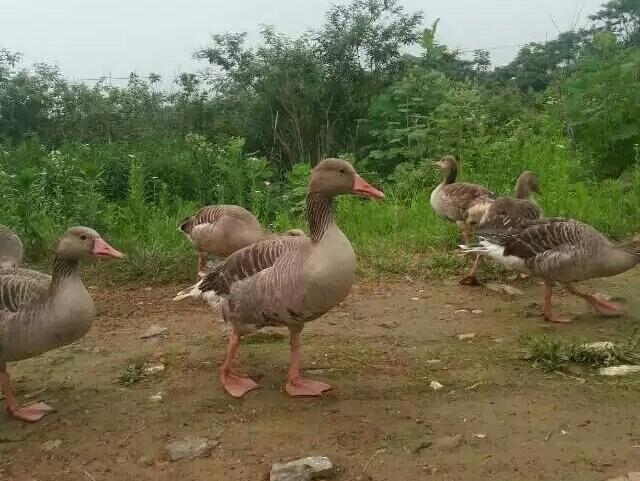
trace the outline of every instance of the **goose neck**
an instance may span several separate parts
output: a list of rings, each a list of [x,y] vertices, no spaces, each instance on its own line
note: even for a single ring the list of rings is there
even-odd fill
[[[307,196],[307,218],[310,232],[310,236],[313,243],[320,241],[330,226],[334,223],[333,212],[333,197],[321,193],[311,192]]]
[[[517,182],[516,181],[515,196],[518,199],[526,199],[528,198],[530,194],[530,190],[528,185],[525,179],[519,178]]]
[[[445,175],[444,182],[443,182],[445,185],[455,183],[457,178],[457,167],[455,164],[451,164],[445,171]]]
[[[56,292],[59,288],[62,285],[67,281],[73,279],[79,279],[79,260],[75,259],[67,259],[60,256],[56,255],[53,262],[53,267],[52,278],[50,286],[50,293],[52,294]]]

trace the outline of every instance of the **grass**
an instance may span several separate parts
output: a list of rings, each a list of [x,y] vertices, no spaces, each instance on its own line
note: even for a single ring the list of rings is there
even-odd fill
[[[538,367],[551,372],[564,370],[571,364],[580,365],[592,369],[622,364],[640,364],[640,331],[635,331],[633,335],[624,341],[604,348],[596,348],[588,347],[586,341],[575,339],[569,340],[562,337],[545,335],[528,337],[524,342],[528,351],[526,359]]]
[[[301,163],[286,180],[279,179],[264,160],[243,155],[240,141],[212,145],[201,137],[182,139],[161,139],[151,145],[147,142],[86,145],[68,144],[52,152],[33,142],[5,147],[0,160],[0,189],[3,206],[0,222],[16,229],[27,247],[28,262],[46,268],[58,236],[70,225],[86,225],[96,228],[114,246],[128,255],[124,262],[91,264],[90,273],[112,282],[140,279],[150,282],[184,282],[193,278],[195,251],[176,227],[180,220],[202,205],[213,203],[238,203],[252,210],[268,228],[278,231],[293,227],[306,228],[306,222],[300,214],[309,169]],[[503,195],[509,194],[520,171],[528,169],[538,172],[543,192],[539,200],[547,215],[573,217],[591,224],[616,240],[628,237],[640,230],[640,168],[633,172],[626,186],[616,180],[598,180],[588,174],[581,152],[571,153],[563,145],[562,131],[549,127],[548,132],[519,134],[493,139],[476,147],[475,155],[462,158],[461,180],[480,183]],[[468,259],[451,255],[459,240],[456,226],[435,216],[427,197],[439,180],[436,170],[424,163],[414,166],[413,175],[386,181],[367,174],[372,183],[383,186],[388,198],[383,203],[343,196],[337,203],[337,221],[353,245],[359,259],[360,274],[367,276],[409,276],[413,278],[442,277],[462,271]]]
[[[129,363],[120,376],[118,380],[121,385],[127,387],[131,387],[143,381],[148,377],[144,369],[144,362],[137,361]]]

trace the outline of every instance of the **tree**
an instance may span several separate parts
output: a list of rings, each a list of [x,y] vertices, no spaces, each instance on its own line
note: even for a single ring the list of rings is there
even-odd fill
[[[622,42],[628,45],[640,46],[640,2],[637,0],[610,0],[595,14],[589,17],[595,24],[595,31],[606,31],[614,33]]]
[[[333,5],[328,12],[323,27],[293,40],[270,27],[261,30],[261,44],[255,48],[247,48],[244,33],[229,33],[212,36],[212,44],[194,54],[196,58],[206,60],[210,65],[208,76],[216,95],[214,101],[222,115],[231,117],[229,124],[237,127],[236,135],[246,136],[249,149],[262,152],[279,161],[284,169],[301,160],[313,162],[325,156],[352,149],[358,119],[366,115],[371,96],[402,76],[408,65],[401,49],[417,40],[421,13],[408,13],[394,0],[354,0],[350,5]]]
[[[490,54],[488,50],[482,49],[474,50],[473,62],[475,71],[478,76],[483,76],[487,74],[490,68],[491,64]]]
[[[495,77],[502,85],[514,85],[523,92],[540,92],[546,89],[558,74],[570,69],[582,52],[590,37],[587,31],[570,31],[561,33],[557,39],[542,43],[533,42],[520,49],[515,59],[504,67],[496,68]]]
[[[564,116],[571,126],[576,140],[581,147],[591,153],[593,167],[598,173],[606,175],[617,175],[634,162],[636,146],[640,143],[640,131],[637,120],[640,115],[640,91],[638,87],[638,67],[640,63],[640,48],[624,48],[616,42],[613,33],[598,33],[594,39],[593,49],[586,55],[580,59],[573,74],[563,84],[562,108]]]

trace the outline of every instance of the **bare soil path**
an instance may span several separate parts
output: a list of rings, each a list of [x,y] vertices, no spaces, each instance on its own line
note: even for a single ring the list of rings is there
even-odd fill
[[[482,288],[461,288],[454,280],[408,283],[358,283],[345,303],[304,331],[303,360],[309,376],[329,381],[335,389],[321,399],[289,399],[280,391],[288,363],[288,341],[273,334],[250,339],[242,345],[239,366],[261,384],[261,389],[238,401],[225,396],[216,379],[216,368],[225,348],[224,326],[204,304],[188,301],[174,304],[170,298],[181,286],[154,287],[128,286],[93,290],[100,315],[89,335],[79,343],[11,366],[18,396],[44,399],[59,410],[33,426],[0,415],[0,481],[253,480],[263,480],[271,463],[314,454],[329,456],[340,469],[337,480],[411,481],[416,480],[541,480],[594,481],[640,469],[640,376],[613,379],[597,377],[591,370],[574,377],[534,369],[523,358],[523,335],[546,333],[595,341],[618,341],[630,336],[640,324],[640,277],[637,273],[591,283],[587,286],[623,298],[628,314],[616,319],[599,318],[578,300],[558,294],[557,307],[576,318],[572,325],[550,326],[538,317],[540,288],[535,281],[517,284],[527,292],[523,298],[509,298]],[[203,436],[220,441],[210,457],[190,461],[168,462],[165,443],[188,435]],[[134,363],[165,364],[165,370],[127,387],[118,378],[133,379],[126,366]],[[168,327],[168,337],[141,341],[139,335],[153,323]],[[432,380],[445,386],[436,392],[429,387]],[[458,340],[461,333],[476,333],[473,339]],[[162,392],[162,403],[149,399]],[[441,446],[446,436],[459,436]]]

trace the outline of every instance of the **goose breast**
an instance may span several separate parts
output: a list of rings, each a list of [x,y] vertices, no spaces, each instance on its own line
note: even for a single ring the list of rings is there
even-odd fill
[[[61,286],[60,294],[51,299],[48,294],[51,277],[45,274],[25,269],[0,270],[0,360],[5,362],[26,359],[68,344],[84,336],[88,331],[95,314],[95,308],[91,298],[80,281],[74,282],[73,278],[67,280],[65,286]]]

